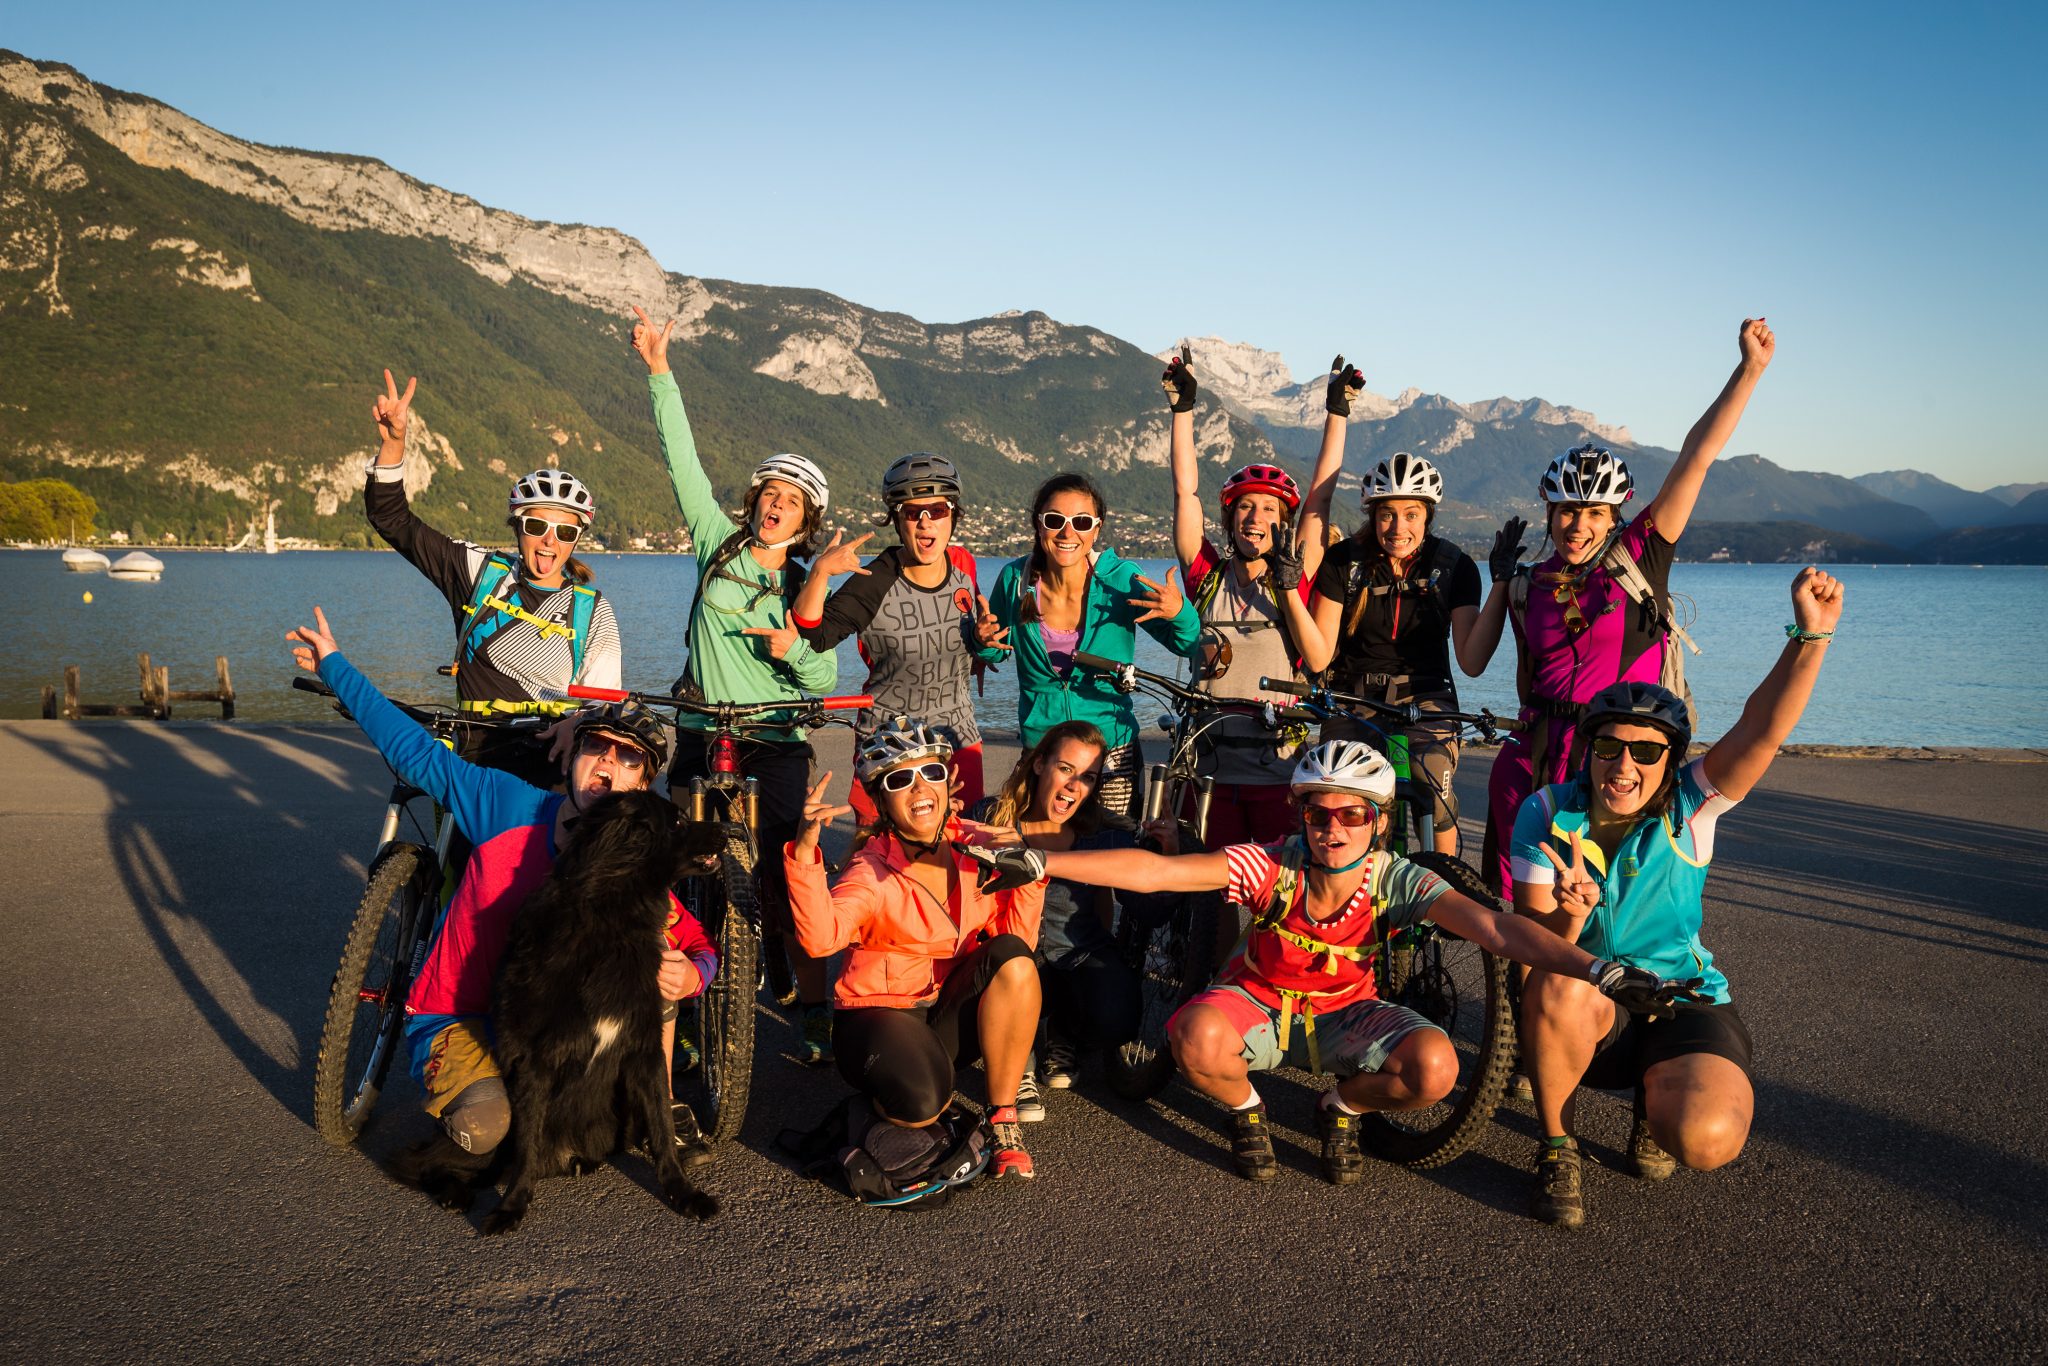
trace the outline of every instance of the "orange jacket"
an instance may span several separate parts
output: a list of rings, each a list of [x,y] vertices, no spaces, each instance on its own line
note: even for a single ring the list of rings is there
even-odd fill
[[[805,952],[820,958],[850,948],[834,993],[839,1008],[912,1007],[932,1004],[952,965],[986,939],[1012,932],[1036,948],[1045,890],[1045,881],[988,896],[978,889],[976,864],[949,850],[956,874],[951,905],[941,905],[905,871],[910,859],[893,834],[872,838],[828,889],[822,857],[814,850],[806,861],[795,857],[793,844],[784,845],[785,868],[798,940]],[[980,826],[955,820],[949,824],[946,838],[972,844],[991,843],[990,833]]]

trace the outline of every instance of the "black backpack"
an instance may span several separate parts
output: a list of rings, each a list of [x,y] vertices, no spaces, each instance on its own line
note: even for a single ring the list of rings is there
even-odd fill
[[[834,1108],[817,1127],[807,1132],[787,1130],[778,1139],[778,1146],[800,1161],[803,1172],[839,1187],[861,1203],[872,1206],[937,1208],[947,1203],[955,1191],[973,1182],[985,1172],[993,1155],[995,1137],[989,1122],[956,1098],[933,1124],[914,1129],[881,1120],[866,1096],[856,1093]]]

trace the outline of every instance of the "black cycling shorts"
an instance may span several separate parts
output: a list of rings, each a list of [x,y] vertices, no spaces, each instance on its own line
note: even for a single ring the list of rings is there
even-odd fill
[[[1693,1054],[1708,1054],[1729,1059],[1751,1077],[1753,1047],[1750,1033],[1732,1003],[1682,1006],[1675,1015],[1652,1020],[1617,1008],[1609,1032],[1598,1048],[1580,1084],[1599,1089],[1624,1090],[1636,1088],[1649,1068],[1670,1059]]]
[[[1015,934],[991,937],[955,963],[929,1007],[838,1008],[833,1014],[833,1048],[839,1071],[848,1083],[873,1099],[887,1118],[910,1123],[924,1122],[944,1109],[953,1096],[955,1066],[970,1064],[981,1057],[978,1029],[978,1004],[997,971],[1013,958],[1032,959],[1032,948]]]

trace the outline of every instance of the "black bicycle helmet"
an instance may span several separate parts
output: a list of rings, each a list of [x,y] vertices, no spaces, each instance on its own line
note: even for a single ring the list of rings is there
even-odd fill
[[[902,457],[892,463],[883,476],[882,489],[885,504],[893,508],[911,500],[941,498],[956,500],[960,497],[961,487],[957,468],[948,458],[924,452],[916,452]]]
[[[586,708],[578,713],[572,732],[573,737],[578,743],[586,732],[597,731],[634,744],[649,755],[652,769],[658,770],[667,764],[669,752],[666,723],[653,711],[634,701],[622,701]]]
[[[1639,682],[1619,682],[1601,691],[1588,704],[1579,725],[1580,734],[1590,740],[1602,723],[1617,720],[1651,725],[1670,733],[1674,743],[1674,753],[1682,760],[1691,742],[1691,728],[1683,700],[1661,685]]]

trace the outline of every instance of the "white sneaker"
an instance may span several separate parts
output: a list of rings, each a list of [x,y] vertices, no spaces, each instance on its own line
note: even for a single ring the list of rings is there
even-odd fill
[[[1039,1122],[1046,1119],[1046,1111],[1038,1079],[1035,1073],[1028,1070],[1023,1074],[1018,1087],[1015,1104],[1017,1117],[1020,1122]]]
[[[1068,1043],[1048,1041],[1041,1058],[1044,1086],[1049,1089],[1070,1089],[1074,1084],[1078,1070],[1078,1060],[1076,1050]]]

